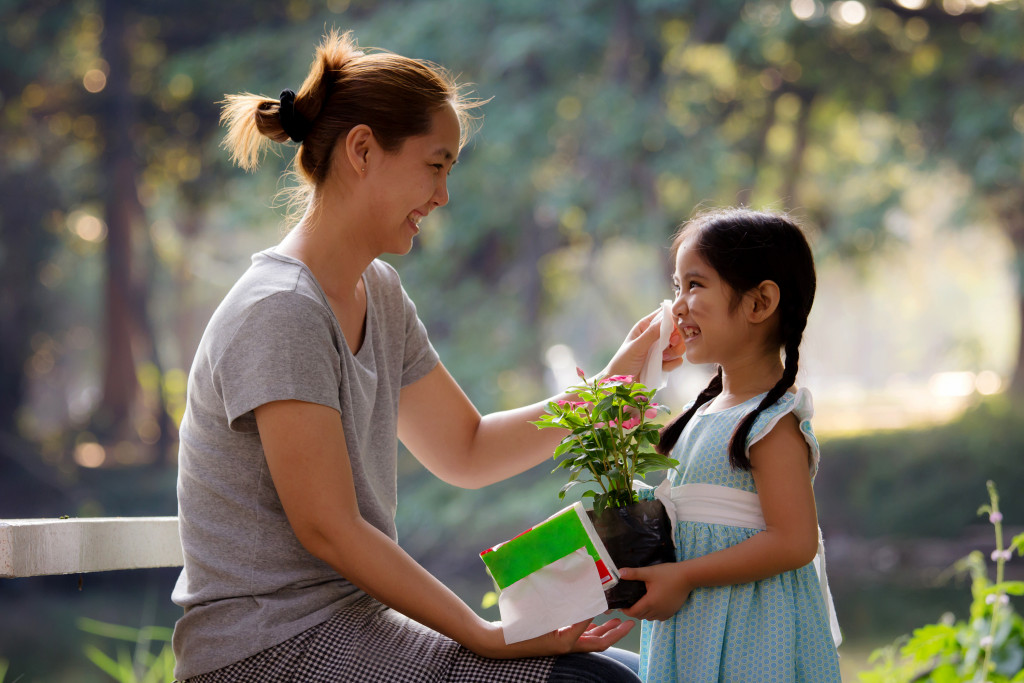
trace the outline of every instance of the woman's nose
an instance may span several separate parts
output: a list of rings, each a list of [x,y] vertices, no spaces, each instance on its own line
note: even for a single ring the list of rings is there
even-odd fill
[[[447,176],[443,174],[435,189],[435,193],[433,199],[435,205],[439,207],[444,206],[449,202],[449,195],[447,187]]]

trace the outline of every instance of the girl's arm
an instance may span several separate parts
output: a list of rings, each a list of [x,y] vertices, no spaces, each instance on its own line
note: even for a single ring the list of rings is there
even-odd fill
[[[540,430],[530,422],[542,416],[548,401],[571,398],[565,394],[528,406],[482,416],[444,367],[440,364],[427,375],[402,390],[398,415],[399,437],[417,459],[443,481],[465,488],[478,488],[508,478],[548,459],[565,433],[557,429]],[[636,375],[642,369],[648,350],[658,340],[659,326],[655,322],[656,310],[636,324],[601,375]],[[663,353],[663,367],[669,371],[680,364],[684,348],[676,332],[674,343]]]
[[[359,513],[343,429],[338,412],[325,406],[292,400],[268,403],[255,410],[260,436],[273,481],[288,520],[300,542],[310,553],[331,565],[340,575],[385,604],[460,643],[480,655],[497,658],[558,654],[574,651],[600,651],[613,644],[629,631],[631,622],[612,622],[591,629],[585,622],[518,644],[506,646],[500,626],[482,619],[444,585],[413,560],[393,540],[365,521]]]
[[[632,607],[622,611],[629,617],[653,620],[666,620],[678,611],[693,588],[738,584],[760,580],[809,564],[816,554],[818,545],[818,530],[815,504],[809,468],[808,446],[801,433],[795,416],[788,414],[766,436],[750,448],[752,471],[766,526],[765,530],[734,546],[694,559],[643,568],[623,569],[622,578],[646,581],[648,593]]]

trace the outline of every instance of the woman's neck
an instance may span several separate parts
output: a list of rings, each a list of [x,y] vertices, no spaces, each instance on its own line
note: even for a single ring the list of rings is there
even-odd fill
[[[331,299],[342,302],[356,297],[361,285],[362,274],[373,260],[378,256],[361,237],[357,227],[362,221],[337,195],[329,197],[314,197],[302,218],[283,239],[278,247],[280,252],[303,262],[310,270],[320,285]]]

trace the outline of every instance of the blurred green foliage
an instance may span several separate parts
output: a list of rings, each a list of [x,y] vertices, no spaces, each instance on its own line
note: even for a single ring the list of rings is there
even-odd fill
[[[77,624],[82,631],[97,636],[107,641],[114,641],[114,656],[110,655],[105,649],[93,644],[85,645],[85,655],[95,666],[119,683],[171,683],[175,680],[173,671],[175,663],[171,642],[172,630],[164,627],[152,626],[137,628],[116,625],[81,617]],[[157,652],[152,652],[155,644]]]
[[[445,362],[482,411],[511,407],[546,395],[544,353],[553,343],[572,343],[581,366],[599,368],[632,323],[668,293],[664,248],[675,226],[700,206],[742,203],[794,211],[812,233],[819,257],[850,264],[907,243],[908,192],[937,177],[956,180],[955,211],[928,230],[997,225],[1024,265],[1024,105],[1019,96],[1024,79],[1024,2],[926,2],[778,0],[333,0],[245,1],[9,0],[0,3],[0,379],[0,503],[8,514],[168,514],[174,510],[173,451],[190,360],[209,314],[255,252],[276,242],[288,222],[274,205],[293,147],[250,176],[232,168],[219,144],[218,101],[230,91],[276,93],[300,83],[325,26],[354,30],[361,43],[443,63],[488,99],[482,131],[463,152],[450,184],[452,203],[431,216],[411,256],[394,260]],[[1010,397],[984,403],[950,426],[828,440],[817,486],[823,528],[865,535],[954,535],[973,521],[972,491],[991,478],[1009,491],[1021,491],[1022,417]],[[467,557],[555,510],[560,483],[546,463],[519,478],[477,491],[453,491],[403,454],[399,522],[404,546],[454,583],[482,568],[452,568],[451,557]],[[81,446],[102,443],[111,467],[90,471],[75,459]],[[1018,495],[1004,504],[1008,517],[1024,519]]]
[[[864,537],[958,537],[976,518],[976,498],[973,493],[983,488],[987,480],[996,480],[1005,491],[1014,492],[1003,500],[1003,510],[1009,519],[1024,519],[1024,498],[1015,494],[1024,490],[1024,470],[1021,466],[1021,456],[1024,451],[1024,409],[1005,395],[986,399],[949,424],[823,440],[823,465],[815,484],[821,526],[826,530]]]
[[[431,217],[413,254],[396,264],[454,375],[485,411],[544,394],[544,350],[572,333],[582,359],[602,358],[633,321],[664,296],[650,285],[663,279],[660,254],[675,226],[701,205],[745,203],[795,211],[813,234],[819,254],[859,260],[905,238],[906,193],[930,173],[962,174],[971,185],[944,229],[983,222],[998,224],[1018,250],[1023,242],[1024,109],[1013,86],[1024,78],[1018,40],[1024,28],[1022,2],[932,2],[915,9],[899,2],[593,0],[489,2],[469,0],[177,3],[82,0],[72,3],[14,0],[0,5],[0,97],[5,109],[0,121],[0,292],[11,305],[0,308],[0,428],[42,444],[52,462],[69,467],[76,434],[85,430],[107,447],[132,443],[138,463],[169,464],[181,408],[182,378],[208,315],[254,251],[274,243],[287,221],[271,206],[292,147],[250,177],[232,168],[219,144],[218,101],[229,91],[276,93],[299,84],[325,27],[353,29],[360,43],[442,63],[488,100],[482,131],[464,152],[451,182],[452,203]],[[600,265],[613,244],[649,248],[626,275]],[[564,317],[579,287],[593,292],[593,309],[569,326]]]
[[[958,620],[949,612],[936,623],[924,625],[887,646],[876,650],[871,657],[873,668],[858,675],[861,683],[908,683],[915,681],[934,683],[954,683],[960,681],[992,683],[1018,683],[1024,680],[1024,620],[1014,609],[1009,596],[1024,596],[1024,582],[1005,580],[1005,566],[1014,553],[1024,556],[1024,533],[1004,544],[999,497],[993,482],[989,481],[990,504],[982,506],[978,514],[986,513],[994,527],[996,541],[994,554],[996,576],[994,580],[990,577],[986,559],[980,551],[974,551],[955,566],[957,572],[970,575],[972,599],[969,618]]]

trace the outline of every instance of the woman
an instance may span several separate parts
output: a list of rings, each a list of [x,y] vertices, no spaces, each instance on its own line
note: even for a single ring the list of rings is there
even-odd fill
[[[421,218],[448,201],[446,181],[464,141],[470,103],[440,67],[385,52],[362,54],[347,33],[326,35],[302,88],[273,100],[251,95],[228,97],[223,118],[229,128],[224,144],[243,168],[254,169],[268,141],[299,143],[295,166],[310,189],[306,213],[279,245],[258,254],[215,312],[200,343],[190,375],[187,408],[180,431],[178,498],[185,564],[172,598],[186,610],[175,629],[176,677],[198,681],[637,680],[628,668],[601,652],[627,634],[633,622],[581,623],[521,644],[505,645],[500,625],[485,621],[397,546],[395,530],[397,438],[435,475],[454,485],[475,488],[505,479],[549,458],[561,434],[531,426],[545,403],[482,417],[441,364],[395,271],[376,257],[409,252]],[[617,374],[637,373],[658,333],[650,315],[636,325],[605,371]],[[666,351],[667,368],[679,363],[680,347]]]

